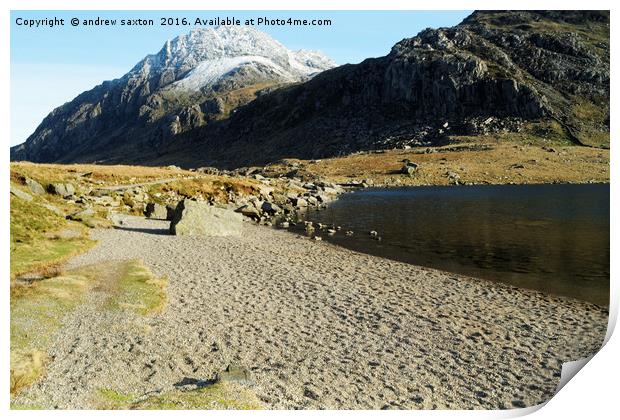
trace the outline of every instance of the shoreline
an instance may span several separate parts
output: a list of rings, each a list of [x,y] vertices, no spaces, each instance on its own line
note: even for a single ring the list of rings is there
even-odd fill
[[[168,276],[168,308],[148,321],[150,333],[127,327],[113,333],[105,329],[96,312],[84,310],[67,318],[65,327],[50,350],[56,360],[50,364],[47,375],[17,398],[16,402],[75,408],[89,407],[89,396],[99,388],[116,387],[119,391],[138,390],[139,394],[172,388],[185,377],[208,380],[232,361],[249,367],[256,382],[251,388],[268,408],[511,408],[539,404],[553,396],[561,367],[561,362],[586,357],[599,349],[607,329],[607,311],[596,305],[385,259],[246,223],[242,238],[212,238],[180,237],[158,234],[168,223],[131,216],[125,228],[94,230],[92,236],[100,241],[95,248],[69,261],[68,268],[104,261],[141,258],[157,276]],[[110,364],[88,360],[91,353]],[[85,323],[91,327],[87,333],[76,327]],[[76,352],[71,343],[78,338],[82,341]],[[77,391],[69,391],[76,381],[81,384]],[[119,378],[117,371],[132,373]],[[127,352],[128,342],[135,349]]]
[[[291,219],[298,225],[285,228],[279,226],[279,223],[274,223],[272,227],[309,238],[320,236],[323,241],[335,246],[369,255],[433,269],[450,273],[457,273],[497,284],[501,284],[526,290],[530,290],[547,294],[596,304],[602,307],[609,307],[609,303],[605,304],[599,299],[586,297],[582,298],[576,297],[569,294],[555,293],[550,289],[546,290],[515,283],[506,282],[499,279],[502,274],[512,274],[512,271],[497,272],[492,269],[485,274],[489,277],[484,277],[484,270],[477,270],[466,265],[461,265],[461,270],[454,271],[436,266],[419,264],[393,252],[377,252],[372,241],[365,244],[360,244],[360,236],[365,237],[369,231],[381,231],[377,224],[366,224],[363,229],[350,223],[354,218],[341,217],[337,220],[322,218],[320,215],[344,196],[350,193],[364,194],[368,193],[372,198],[375,193],[379,196],[384,192],[388,194],[402,190],[404,194],[418,189],[423,190],[445,189],[456,187],[500,188],[517,187],[525,187],[570,186],[609,186],[609,183],[576,183],[540,184],[508,184],[442,185],[420,186],[372,186],[351,190],[333,197],[333,199],[320,208],[310,208],[301,215],[297,214]],[[314,225],[323,223],[323,227],[309,232],[300,227],[308,219],[312,220]],[[343,237],[342,233],[350,228],[354,230],[356,238]],[[328,229],[337,225],[343,226],[341,231],[329,233]],[[393,245],[387,242],[387,246]]]

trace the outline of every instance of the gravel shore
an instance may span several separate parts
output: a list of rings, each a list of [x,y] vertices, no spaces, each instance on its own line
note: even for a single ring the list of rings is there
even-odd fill
[[[588,303],[551,296],[353,252],[324,242],[316,242],[282,231],[245,224],[243,237],[212,238],[168,236],[168,222],[134,217],[123,228],[94,230],[93,237],[100,243],[90,251],[71,260],[68,267],[118,260],[141,258],[157,276],[168,276],[168,302],[165,312],[147,318],[95,310],[96,292],[75,312],[67,316],[49,351],[52,360],[44,377],[17,397],[13,402],[61,408],[90,408],[96,392],[102,388],[143,395],[192,385],[213,378],[231,362],[251,369],[254,391],[268,408],[331,408],[335,409],[424,408],[510,408],[534,405],[549,399],[557,386],[562,362],[587,357],[598,350],[606,333],[607,310]]]

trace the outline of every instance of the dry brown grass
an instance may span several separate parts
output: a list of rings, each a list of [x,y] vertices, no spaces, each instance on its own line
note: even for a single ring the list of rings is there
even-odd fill
[[[610,150],[575,146],[564,146],[554,145],[546,150],[544,146],[499,142],[490,138],[485,142],[470,143],[465,138],[461,144],[435,148],[435,153],[425,153],[425,147],[402,150],[392,150],[379,154],[358,154],[340,158],[324,159],[316,162],[310,161],[300,161],[310,173],[318,174],[336,182],[368,179],[377,184],[398,185],[446,185],[451,182],[446,173],[451,170],[460,176],[459,182],[479,184],[536,183],[563,183],[610,182]],[[411,176],[398,173],[405,159],[419,164],[419,169],[415,175]]]
[[[45,186],[50,183],[57,182],[104,183],[101,185],[113,185],[146,182],[162,179],[189,176],[195,176],[195,173],[180,169],[169,169],[165,167],[157,167],[122,165],[69,164],[38,164],[27,162],[11,162],[11,177],[24,176],[37,180]],[[87,176],[80,176],[84,174],[90,174]]]

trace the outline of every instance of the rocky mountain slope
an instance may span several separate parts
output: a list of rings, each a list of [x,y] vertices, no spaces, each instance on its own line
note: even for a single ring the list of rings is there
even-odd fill
[[[176,135],[228,116],[231,110],[253,99],[259,94],[280,85],[304,81],[321,71],[335,66],[334,62],[320,52],[303,50],[291,51],[264,33],[250,27],[223,26],[213,29],[197,29],[167,42],[157,54],[147,56],[122,78],[104,83],[80,95],[70,102],[57,108],[49,114],[24,144],[11,148],[11,158],[40,162],[61,161],[65,162],[116,159],[146,150],[155,150]]]
[[[175,116],[167,134],[140,144],[133,143],[134,154],[119,155],[114,144],[94,150],[53,128],[54,111],[25,145],[12,150],[12,159],[79,161],[99,159],[148,164],[173,163],[189,166],[211,165],[229,167],[268,162],[285,157],[314,158],[343,155],[360,150],[449,143],[455,136],[472,136],[515,132],[530,133],[533,137],[581,145],[609,148],[609,13],[593,11],[515,12],[485,12],[476,12],[453,28],[429,29],[396,44],[388,55],[325,71],[304,82],[282,86],[260,95],[217,120],[207,124],[192,124],[192,114],[165,113],[169,103],[178,103],[162,92],[156,111]],[[98,119],[86,118],[89,126]],[[150,115],[148,102],[144,115]],[[178,121],[182,128],[174,128]]]

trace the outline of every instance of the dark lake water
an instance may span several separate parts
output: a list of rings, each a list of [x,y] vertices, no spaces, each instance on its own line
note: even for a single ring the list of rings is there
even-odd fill
[[[321,232],[323,239],[354,250],[424,266],[506,283],[517,286],[607,305],[609,297],[610,228],[609,184],[588,185],[516,185],[494,186],[415,187],[391,189],[369,189],[345,194],[322,211],[313,211],[300,215],[300,219],[342,226],[342,230],[331,236]],[[377,231],[382,241],[373,240],[368,233],[371,229]],[[345,230],[354,230],[354,236],[345,236]]]

